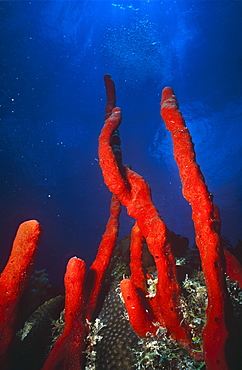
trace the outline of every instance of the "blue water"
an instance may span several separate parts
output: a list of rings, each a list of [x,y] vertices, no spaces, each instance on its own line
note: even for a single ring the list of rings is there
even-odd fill
[[[168,227],[176,232],[189,237],[191,246],[195,242],[189,204],[182,198],[180,181],[172,152],[171,140],[159,115],[160,90],[168,85],[174,89],[182,111],[193,137],[198,160],[209,188],[220,209],[222,221],[222,234],[235,245],[242,236],[242,166],[241,162],[242,152],[242,1],[122,1],[60,1],[4,1],[0,3],[1,67],[1,106],[0,151],[1,180],[0,195],[0,251],[2,268],[6,262],[17,227],[23,221],[34,218],[42,224],[44,231],[36,261],[36,269],[46,268],[53,282],[61,285],[66,263],[69,257],[77,255],[90,264],[93,259],[108,217],[110,195],[104,184],[97,158],[97,141],[103,122],[105,103],[104,74],[110,73],[116,83],[117,105],[123,109],[123,122],[120,128],[124,163],[128,163],[148,181],[151,186],[154,201]],[[129,233],[133,223],[124,210],[121,217],[120,237]]]

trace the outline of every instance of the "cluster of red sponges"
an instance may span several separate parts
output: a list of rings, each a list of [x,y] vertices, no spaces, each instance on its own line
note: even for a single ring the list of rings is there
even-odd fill
[[[228,297],[225,279],[225,273],[242,288],[242,269],[236,258],[223,248],[220,232],[220,221],[218,208],[214,204],[196,160],[191,137],[181,114],[173,91],[169,87],[163,90],[161,104],[161,114],[167,128],[172,134],[175,158],[177,162],[183,187],[183,195],[191,205],[196,235],[196,243],[199,249],[208,295],[208,306],[206,312],[206,323],[203,333],[203,356],[194,350],[189,326],[184,321],[180,306],[180,287],[178,282],[175,259],[172,252],[172,239],[168,230],[152,201],[149,186],[141,176],[122,164],[118,127],[121,122],[121,109],[115,107],[116,99],[114,84],[110,76],[106,75],[104,79],[107,93],[106,120],[99,139],[99,155],[105,183],[113,194],[110,210],[110,217],[95,260],[86,276],[86,267],[84,261],[73,256],[68,263],[64,280],[65,286],[65,325],[63,333],[57,340],[44,365],[43,370],[60,369],[81,369],[86,345],[86,338],[89,331],[89,323],[93,317],[104,275],[109,265],[118,234],[118,220],[122,203],[127,209],[128,214],[136,220],[131,237],[130,279],[124,279],[121,283],[121,289],[131,325],[137,334],[144,337],[149,333],[156,336],[157,326],[166,327],[169,334],[197,360],[204,359],[208,370],[221,369],[228,369],[225,354],[225,348],[228,332],[226,325],[226,312],[225,308]],[[0,357],[1,369],[8,369],[8,357],[14,334],[14,329],[18,311],[18,303],[32,271],[34,258],[41,232],[41,228],[37,221],[32,220],[21,224],[17,233],[9,260],[0,277]],[[155,262],[158,276],[155,296],[147,297],[146,278],[142,264],[142,247],[144,237]]]
[[[144,336],[148,333],[155,334],[157,323],[166,327],[171,336],[181,345],[186,348],[191,355],[198,360],[200,355],[193,349],[189,328],[184,323],[180,306],[180,288],[178,283],[175,262],[172,252],[169,231],[165,225],[152,202],[149,187],[143,178],[128,168],[124,168],[122,172],[112,149],[112,133],[117,129],[121,122],[121,109],[113,107],[112,113],[106,120],[99,139],[99,157],[105,183],[112,193],[116,195],[127,209],[128,214],[138,221],[132,231],[131,254],[131,278],[121,281],[121,288],[130,322],[137,334]],[[208,295],[208,306],[206,312],[206,324],[203,331],[203,353],[207,370],[228,369],[225,356],[225,347],[228,334],[225,308],[228,297],[225,278],[225,272],[242,286],[242,270],[238,262],[228,251],[224,251],[220,230],[220,220],[218,208],[213,202],[213,197],[209,192],[200,169],[197,163],[191,136],[179,109],[177,101],[172,89],[168,87],[162,91],[161,108],[161,115],[168,130],[172,133],[174,155],[179,171],[182,184],[183,194],[192,207],[192,214],[196,235],[196,243],[199,249]],[[142,271],[141,257],[142,237],[146,240],[149,250],[155,260],[158,276],[158,280],[155,297],[143,299],[147,294],[145,286],[145,277]],[[113,85],[105,83],[109,90]],[[111,77],[106,76],[106,82]]]

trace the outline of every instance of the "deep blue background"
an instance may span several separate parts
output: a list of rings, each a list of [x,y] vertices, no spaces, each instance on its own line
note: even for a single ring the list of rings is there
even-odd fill
[[[0,240],[1,268],[6,262],[17,227],[24,220],[35,218],[43,225],[44,232],[36,260],[36,269],[46,268],[53,282],[61,285],[67,259],[75,254],[90,263],[93,259],[108,217],[110,195],[103,182],[97,158],[97,141],[103,122],[105,103],[104,74],[111,74],[116,84],[117,103],[123,110],[123,122],[120,128],[124,163],[132,164],[133,169],[143,175],[151,186],[155,203],[170,229],[190,238],[190,246],[195,243],[189,205],[181,196],[181,186],[173,157],[171,142],[159,114],[160,95],[162,88],[168,85],[174,89],[187,124],[193,136],[198,160],[209,188],[221,211],[222,233],[235,245],[242,236],[242,167],[241,163],[242,119],[242,1],[124,1],[89,1],[12,1],[0,3],[1,68],[1,108],[0,147],[1,184],[0,191]],[[120,237],[128,234],[133,223],[124,210],[121,218]]]

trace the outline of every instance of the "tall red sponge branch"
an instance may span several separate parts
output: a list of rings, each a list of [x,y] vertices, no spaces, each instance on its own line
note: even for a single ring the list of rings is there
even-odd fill
[[[194,223],[196,235],[196,243],[199,249],[207,289],[208,299],[208,304],[206,312],[206,324],[202,334],[203,338],[204,354],[207,370],[226,370],[228,368],[225,356],[225,347],[228,334],[225,319],[225,305],[227,294],[225,278],[225,260],[220,233],[220,219],[217,206],[213,202],[213,197],[209,192],[205,183],[204,178],[197,163],[191,136],[179,109],[176,98],[172,89],[167,87],[162,91],[161,108],[161,115],[166,125],[172,136],[174,156],[178,167],[182,184],[182,189],[184,197],[190,204],[192,208],[192,216]]]
[[[8,368],[7,359],[8,352],[14,335],[14,328],[17,315],[18,304],[23,291],[33,270],[33,264],[37,248],[41,233],[41,227],[39,223],[34,220],[24,222],[20,225],[13,243],[12,251],[6,266],[0,277],[0,359],[1,369]]]
[[[115,86],[113,81],[110,75],[108,75],[108,74],[104,76],[104,80],[106,91],[106,99],[107,97],[105,112],[105,121],[112,113],[113,108],[116,106],[116,95]]]
[[[57,340],[47,360],[44,365],[43,370],[65,369],[81,370],[81,356],[84,349],[85,339],[87,332],[85,317],[83,288],[86,269],[84,261],[73,256],[69,261],[67,265],[64,281],[66,293],[65,296],[65,309],[64,314],[65,324],[63,333]]]
[[[110,263],[113,252],[116,242],[118,234],[119,221],[119,217],[121,210],[121,204],[118,198],[113,195],[111,200],[110,211],[110,215],[107,223],[105,232],[102,237],[101,243],[100,243],[96,257],[90,268],[90,270],[87,279],[87,290],[86,300],[88,303],[86,309],[87,310],[86,315],[87,320],[91,321],[96,305],[97,305],[98,295],[101,289],[104,276]]]

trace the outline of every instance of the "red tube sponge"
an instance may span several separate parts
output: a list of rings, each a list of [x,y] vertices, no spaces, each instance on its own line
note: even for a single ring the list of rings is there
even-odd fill
[[[7,264],[0,277],[0,357],[1,369],[3,369],[7,366],[6,361],[8,350],[14,335],[14,325],[16,320],[18,303],[22,293],[28,281],[28,279],[32,272],[34,259],[41,233],[41,228],[38,222],[34,220],[23,222],[19,227],[16,236],[14,240],[12,250]]]
[[[118,234],[119,221],[119,217],[121,209],[121,204],[117,197],[113,195],[111,200],[110,211],[110,216],[106,226],[105,232],[102,237],[101,243],[100,243],[96,257],[90,268],[87,280],[87,292],[89,292],[86,297],[87,307],[86,306],[87,311],[86,316],[88,320],[92,320],[92,315],[95,309],[97,303],[98,295],[100,291],[104,275],[110,263],[112,255],[116,242]]]
[[[212,196],[208,191],[204,178],[197,163],[191,136],[179,109],[176,98],[172,89],[167,87],[162,91],[161,110],[161,115],[168,129],[172,135],[174,156],[177,163],[182,184],[182,189],[184,197],[190,204],[192,208],[192,216],[194,223],[196,235],[196,243],[199,249],[208,295],[208,306],[206,312],[207,319],[203,334],[204,356],[207,370],[225,370],[228,368],[225,356],[225,346],[228,334],[225,322],[225,301],[227,296],[227,292],[225,278],[225,260],[222,243],[220,235],[220,219],[218,209],[212,200]]]
[[[83,295],[83,286],[86,268],[84,261],[73,256],[69,261],[67,265],[64,281],[66,291],[65,300],[65,309],[64,314],[65,324],[64,331],[62,334],[57,340],[51,352],[42,369],[45,370],[52,370],[57,368],[62,369],[70,369],[81,370],[81,357],[85,342],[85,337],[87,333],[85,318],[84,302]]]

